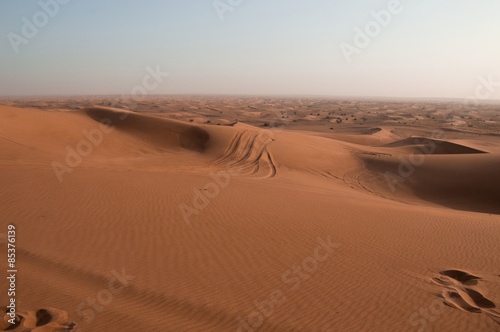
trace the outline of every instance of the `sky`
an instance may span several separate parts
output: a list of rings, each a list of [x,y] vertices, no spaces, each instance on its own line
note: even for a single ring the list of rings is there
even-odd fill
[[[314,95],[381,97],[464,98],[476,95],[482,99],[500,99],[500,2],[489,0],[466,1],[462,0],[356,0],[142,0],[17,0],[0,2],[0,95],[63,95],[130,94],[146,83],[148,94],[187,94]],[[159,81],[149,76],[151,71],[161,72]]]

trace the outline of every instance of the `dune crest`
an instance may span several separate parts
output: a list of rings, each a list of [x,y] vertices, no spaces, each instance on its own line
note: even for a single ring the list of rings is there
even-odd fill
[[[81,111],[97,122],[104,122],[124,133],[135,136],[144,141],[162,148],[179,146],[185,149],[201,152],[205,150],[210,137],[207,132],[197,125],[193,125],[174,120],[160,118],[117,109],[97,107],[87,108]]]
[[[422,153],[423,154],[467,154],[486,153],[486,152],[462,145],[455,143],[450,142],[443,140],[438,140],[430,138],[420,137],[411,137],[403,140],[398,141],[383,145],[383,147],[407,147],[413,149],[413,151]]]

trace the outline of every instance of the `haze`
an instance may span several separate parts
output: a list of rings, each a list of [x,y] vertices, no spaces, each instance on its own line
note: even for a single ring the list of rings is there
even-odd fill
[[[19,44],[17,55],[8,36],[10,32],[22,36],[23,17],[30,19],[41,9],[37,1],[0,1],[0,26],[3,36],[0,42],[1,72],[0,95],[58,95],[125,94],[142,80],[147,66],[158,66],[171,75],[153,93],[160,94],[299,94],[347,96],[434,97],[465,98],[473,93],[481,75],[499,81],[498,61],[500,54],[500,45],[494,37],[500,35],[500,3],[484,0],[472,2],[460,1],[401,1],[401,10],[359,54],[354,54],[350,64],[339,49],[342,42],[353,44],[356,26],[363,29],[373,18],[371,13],[387,9],[389,1],[303,1],[291,0],[266,1],[262,0],[244,1],[219,16],[212,1],[102,1],[73,1],[61,6],[59,12],[26,43]],[[499,88],[489,99],[500,99]]]

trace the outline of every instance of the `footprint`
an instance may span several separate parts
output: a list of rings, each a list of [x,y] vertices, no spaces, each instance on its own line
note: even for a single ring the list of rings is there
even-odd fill
[[[458,270],[447,270],[439,272],[441,275],[449,277],[465,285],[477,285],[480,278],[466,272]]]
[[[500,324],[500,313],[496,312],[492,312],[490,315],[490,318],[494,320],[497,324]]]
[[[18,327],[21,320],[21,319],[17,314],[15,318],[15,322],[16,323],[12,324],[8,320],[12,318],[11,317],[5,314],[2,320],[0,320],[0,331],[4,331],[13,330],[17,328]]]
[[[442,295],[444,299],[444,303],[449,306],[454,307],[457,309],[469,312],[476,313],[480,313],[481,309],[472,305],[471,305],[462,297],[458,291],[450,290],[444,290]]]
[[[467,286],[476,286],[482,279],[474,275],[464,271],[458,270],[445,270],[440,272],[439,271],[439,276],[432,278],[432,281],[437,284],[444,287],[441,295],[446,305],[464,311],[472,313],[484,313],[486,314],[497,323],[500,324],[500,313],[494,311],[496,304],[484,296],[478,291]]]
[[[76,324],[68,321],[68,314],[64,311],[52,308],[40,309],[36,311],[30,311],[16,314],[15,324],[8,323],[10,317],[6,312],[3,319],[0,323],[0,331],[11,331],[34,332],[57,332],[72,331]]]
[[[42,326],[48,324],[52,319],[52,315],[45,309],[39,309],[36,313],[36,326]]]
[[[450,286],[454,285],[454,282],[450,280],[448,279],[450,278],[435,277],[431,279],[433,280],[432,281],[437,284],[443,286]]]
[[[497,307],[496,306],[493,302],[486,298],[480,293],[476,291],[471,289],[465,288],[465,290],[469,296],[474,302],[475,304],[481,308],[485,308],[490,309]]]

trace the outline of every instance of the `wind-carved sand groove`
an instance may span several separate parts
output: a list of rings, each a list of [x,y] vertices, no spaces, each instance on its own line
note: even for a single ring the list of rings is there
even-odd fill
[[[223,155],[212,163],[215,165],[220,166],[224,165],[232,174],[245,175],[253,175],[257,174],[261,175],[263,172],[265,178],[274,177],[277,173],[277,169],[272,156],[266,146],[273,141],[273,139],[257,133],[245,130],[236,134],[229,142]]]
[[[474,275],[464,271],[458,270],[446,270],[439,272],[439,276],[431,279],[434,283],[445,287],[441,294],[445,304],[449,306],[466,312],[475,313],[480,313],[484,312],[486,314],[497,323],[500,324],[500,312],[492,310],[496,308],[496,304],[484,296],[480,291],[472,289],[470,286],[477,286],[482,279]]]

